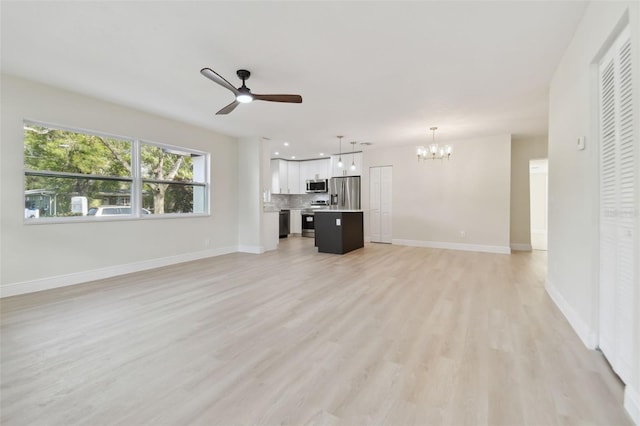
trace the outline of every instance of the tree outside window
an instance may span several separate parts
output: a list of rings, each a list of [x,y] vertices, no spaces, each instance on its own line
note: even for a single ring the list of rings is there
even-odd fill
[[[158,215],[173,214],[206,213],[207,180],[206,176],[207,154],[184,149],[131,140],[56,128],[29,122],[24,123],[25,218],[83,216],[108,211],[128,212],[121,215],[139,217],[132,209],[97,209],[101,206],[127,206],[138,205],[142,212]],[[141,159],[136,164],[135,158]]]

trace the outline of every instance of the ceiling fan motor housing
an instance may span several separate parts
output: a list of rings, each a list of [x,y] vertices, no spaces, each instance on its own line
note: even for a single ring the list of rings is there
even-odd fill
[[[238,70],[237,71],[237,75],[243,82],[249,78],[251,74],[250,71],[242,69]]]

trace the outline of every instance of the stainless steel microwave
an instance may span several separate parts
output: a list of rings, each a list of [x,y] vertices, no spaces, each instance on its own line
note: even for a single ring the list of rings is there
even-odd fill
[[[306,180],[306,193],[324,193],[328,192],[328,179],[316,179],[314,180]]]

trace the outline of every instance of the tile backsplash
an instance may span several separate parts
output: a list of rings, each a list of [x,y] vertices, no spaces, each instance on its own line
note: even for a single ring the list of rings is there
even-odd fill
[[[277,194],[271,194],[271,204],[279,209],[301,209],[308,208],[313,200],[322,200],[329,201],[329,193],[315,193],[313,194],[295,194],[291,195]]]

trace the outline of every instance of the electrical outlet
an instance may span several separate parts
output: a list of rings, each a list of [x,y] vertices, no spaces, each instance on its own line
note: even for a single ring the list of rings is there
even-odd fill
[[[465,238],[466,236],[466,232],[463,230],[462,230],[458,232],[460,233],[459,234],[460,238]]]
[[[210,246],[210,240],[211,239],[207,238],[204,240],[204,244],[205,248],[209,248]]]

